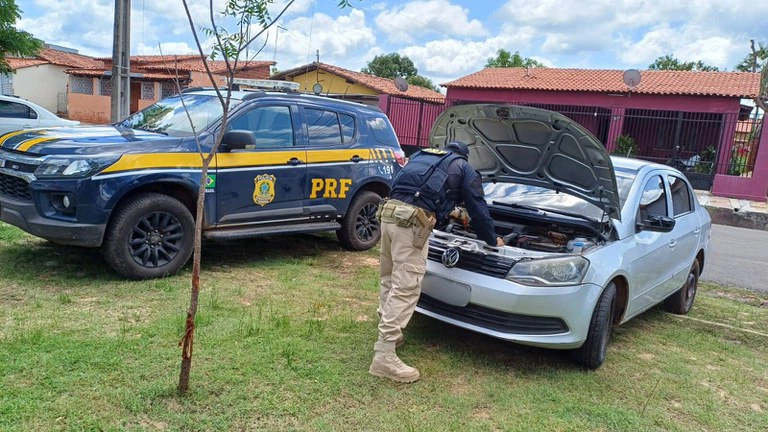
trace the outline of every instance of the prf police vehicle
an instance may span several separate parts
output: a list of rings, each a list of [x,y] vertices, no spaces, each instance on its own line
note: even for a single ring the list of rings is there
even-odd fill
[[[377,242],[381,234],[375,216],[380,198],[388,194],[393,176],[406,161],[390,122],[379,108],[289,91],[233,91],[228,123],[219,149],[213,158],[206,179],[202,179],[202,156],[210,151],[221,128],[222,106],[213,89],[195,89],[164,99],[118,123],[104,126],[22,130],[0,136],[0,219],[34,235],[61,244],[100,248],[107,263],[124,277],[139,279],[175,274],[188,260],[193,248],[194,218],[200,181],[205,180],[203,236],[209,239],[236,239],[288,233],[335,231],[343,247],[353,250],[367,250]]]

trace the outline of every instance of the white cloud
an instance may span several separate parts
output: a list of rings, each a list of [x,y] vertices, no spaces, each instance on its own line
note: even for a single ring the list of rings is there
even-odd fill
[[[411,43],[427,34],[456,38],[486,36],[489,32],[481,22],[475,19],[470,20],[468,16],[469,12],[466,8],[453,4],[447,0],[422,0],[411,2],[383,11],[376,16],[376,23],[378,28],[389,36],[390,40]]]

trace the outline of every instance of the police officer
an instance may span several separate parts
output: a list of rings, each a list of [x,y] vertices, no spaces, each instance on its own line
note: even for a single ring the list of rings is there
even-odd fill
[[[432,149],[423,149],[411,157],[408,163],[396,176],[389,198],[381,204],[378,215],[381,223],[380,291],[378,339],[374,346],[374,355],[369,371],[372,375],[389,378],[398,382],[413,382],[419,379],[420,375],[418,370],[403,363],[394,350],[404,342],[402,330],[406,327],[413,313],[420,294],[422,279],[425,273],[428,249],[427,240],[436,223],[444,224],[455,207],[462,201],[472,220],[472,226],[478,238],[493,246],[503,245],[502,239],[495,234],[495,228],[485,201],[480,176],[467,161],[469,152],[465,143],[451,141],[444,150]]]

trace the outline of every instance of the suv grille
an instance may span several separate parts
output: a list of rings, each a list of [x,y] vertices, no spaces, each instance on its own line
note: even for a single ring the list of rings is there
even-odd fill
[[[424,309],[462,322],[505,333],[542,335],[564,333],[568,331],[568,325],[560,318],[533,316],[509,313],[471,304],[465,307],[453,306],[422,293],[418,302],[418,306]]]
[[[471,271],[490,276],[502,278],[506,276],[513,265],[515,261],[504,257],[479,253],[475,253],[462,250],[460,252],[460,258],[455,267],[458,268]],[[430,239],[428,258],[433,261],[442,263],[442,254],[448,248],[445,244],[439,243]]]
[[[21,178],[5,174],[0,173],[0,194],[10,196],[18,199],[31,200],[31,193],[28,181]]]

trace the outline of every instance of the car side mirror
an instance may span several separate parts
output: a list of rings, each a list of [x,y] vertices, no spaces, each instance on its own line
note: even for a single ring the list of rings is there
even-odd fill
[[[673,230],[676,222],[675,219],[669,217],[658,215],[649,215],[646,219],[637,223],[637,227],[638,231],[648,231],[665,232],[669,232]]]
[[[221,144],[220,148],[224,151],[238,150],[243,149],[252,149],[256,147],[256,139],[253,133],[247,130],[239,130],[235,129],[226,132],[222,138]]]

